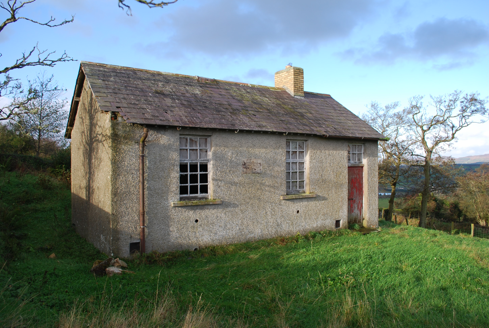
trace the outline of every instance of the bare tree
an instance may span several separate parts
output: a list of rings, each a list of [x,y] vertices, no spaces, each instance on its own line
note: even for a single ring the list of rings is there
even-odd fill
[[[179,0],[169,1],[164,1],[144,0],[135,0],[136,2],[147,5],[150,8],[155,8],[159,7],[162,8],[170,4],[176,3]],[[130,16],[131,12],[131,7],[124,2],[127,0],[118,0],[118,4],[119,8],[126,9],[127,9],[127,12]]]
[[[387,105],[383,107],[376,102],[372,102],[368,107],[368,111],[362,118],[379,132],[387,138],[380,141],[379,146],[380,153],[379,174],[379,183],[391,186],[391,193],[389,201],[389,209],[386,220],[391,221],[394,208],[394,202],[397,190],[397,186],[401,178],[406,177],[410,172],[413,149],[413,141],[406,137],[407,118],[405,114],[402,110],[397,110],[399,103],[395,102]]]
[[[27,102],[26,106],[26,112],[22,115],[18,115],[13,123],[18,131],[20,131],[24,134],[29,135],[35,140],[35,146],[36,156],[40,156],[44,145],[55,142],[60,138],[60,133],[65,125],[67,117],[67,112],[63,110],[67,103],[66,99],[61,99],[63,89],[59,88],[57,84],[53,81],[53,76],[47,78],[43,73],[38,75],[34,81],[29,81],[29,89],[35,90],[36,97]]]
[[[409,116],[410,121],[411,137],[421,152],[415,155],[422,158],[423,164],[424,183],[423,186],[420,219],[420,227],[426,227],[426,220],[427,204],[430,192],[432,170],[431,169],[434,156],[444,149],[455,139],[458,132],[474,123],[483,123],[488,111],[486,107],[487,100],[481,99],[478,93],[472,93],[463,95],[461,91],[456,91],[446,96],[431,96],[429,104],[424,105],[422,96],[417,96],[412,98],[406,111]]]
[[[74,60],[64,52],[61,56],[55,56],[55,51],[40,50],[37,43],[28,51],[24,52],[12,63],[0,70],[0,97],[8,96],[17,100],[6,106],[0,107],[0,121],[10,119],[18,113],[22,113],[27,102],[36,97],[32,90],[23,91],[19,82],[12,78],[9,74],[11,71],[34,66],[45,66],[52,67],[58,63]],[[15,0],[8,0],[7,3],[0,3],[0,8],[6,12],[8,16],[0,25],[0,34],[9,25],[24,20],[38,25],[50,27],[58,27],[73,22],[74,16],[69,20],[64,20],[56,25],[54,16],[43,22],[20,15],[20,11],[26,6],[35,2],[36,0],[21,1]]]
[[[469,172],[465,176],[458,179],[460,187],[458,197],[460,200],[461,206],[466,214],[476,219],[479,224],[487,226],[489,223],[489,165],[483,164],[473,172]]]

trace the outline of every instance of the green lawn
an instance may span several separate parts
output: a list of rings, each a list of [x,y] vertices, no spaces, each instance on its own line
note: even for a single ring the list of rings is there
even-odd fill
[[[7,173],[0,174],[0,198],[4,205],[4,217],[17,207],[22,209],[17,215],[22,224],[16,231],[21,243],[16,259],[8,263],[0,273],[0,326],[10,326],[16,322],[35,327],[44,326],[120,326],[205,327],[424,327],[487,327],[489,322],[489,241],[461,235],[449,235],[443,232],[393,224],[381,221],[381,231],[364,235],[355,231],[320,232],[243,244],[209,248],[193,252],[177,252],[166,254],[151,254],[127,262],[134,273],[110,277],[94,278],[89,271],[94,260],[105,257],[71,231],[69,220],[69,188],[57,183],[53,189],[43,191],[35,176]],[[47,258],[54,251],[56,259]]]

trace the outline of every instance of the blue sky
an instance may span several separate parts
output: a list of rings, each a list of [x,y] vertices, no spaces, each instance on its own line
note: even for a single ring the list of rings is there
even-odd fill
[[[489,97],[489,0],[473,0],[390,1],[382,0],[304,0],[300,1],[282,0],[181,0],[162,9],[150,9],[132,0],[125,0],[132,8],[132,17],[117,7],[117,0],[40,0],[23,8],[22,15],[42,22],[53,16],[59,21],[76,16],[73,23],[57,28],[47,28],[24,21],[10,25],[0,35],[0,66],[5,67],[37,43],[40,49],[65,53],[78,61],[60,64],[53,68],[30,68],[17,71],[11,74],[18,78],[33,78],[42,70],[54,75],[59,84],[67,89],[66,98],[71,100],[80,60],[267,85],[273,85],[273,74],[289,63],[303,68],[305,73],[305,90],[329,94],[357,115],[361,115],[372,100],[384,104],[396,101],[406,104],[409,98],[416,95],[442,95],[458,90],[466,92],[478,92],[485,97]],[[489,153],[489,123],[472,126],[459,134],[458,142],[445,154],[456,157]],[[0,13],[2,21],[7,17],[4,13]]]

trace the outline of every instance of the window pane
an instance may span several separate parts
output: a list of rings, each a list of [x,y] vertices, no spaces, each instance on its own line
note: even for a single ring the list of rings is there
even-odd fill
[[[286,158],[287,160],[290,159],[290,151],[286,151]]]
[[[302,160],[304,159],[304,151],[299,151],[298,154],[299,155],[298,158]]]
[[[291,184],[291,190],[297,190],[297,182],[296,181],[292,181]]]
[[[193,160],[197,160],[198,158],[198,150],[196,149],[190,149],[189,152],[189,159]]]
[[[289,181],[285,184],[287,185],[286,189],[289,190],[291,190],[291,182]]]
[[[290,143],[288,140],[286,143],[286,150],[290,150]]]
[[[208,196],[209,169],[208,162],[210,155],[210,139],[206,137],[179,137],[180,171],[179,182],[180,180],[180,194],[183,196]]]
[[[190,172],[198,172],[198,165],[196,163],[192,163],[188,166],[190,166]]]
[[[198,148],[198,138],[189,138],[189,147],[194,148]]]
[[[290,172],[286,172],[286,181],[289,181],[290,179]]]
[[[305,150],[305,142],[299,142],[298,145],[298,150]]]
[[[305,174],[304,176],[304,172],[299,172],[299,180],[304,180]]]
[[[297,172],[292,172],[291,175],[291,180],[296,181],[297,181]]]
[[[297,150],[297,142],[290,142],[291,144],[291,150]]]
[[[362,162],[362,156],[363,154],[362,153],[358,153],[357,156],[357,160],[358,162]]]
[[[286,171],[290,171],[290,163],[286,163]]]
[[[200,149],[199,152],[200,152],[199,157],[200,155],[199,159],[207,159],[207,149]]]
[[[298,189],[300,190],[304,190],[305,189],[304,186],[304,181],[300,181],[299,184],[299,188]]]
[[[297,163],[290,163],[291,165],[291,171],[297,171]]]
[[[190,188],[190,194],[193,195],[197,195],[198,193],[198,185],[191,185]]]
[[[291,159],[297,159],[297,151],[292,151],[291,154]]]
[[[208,185],[200,185],[200,193],[203,194],[207,194],[208,192]]]
[[[299,162],[298,165],[298,169],[302,171],[304,170],[304,162]]]
[[[188,160],[188,150],[186,149],[180,149],[180,159],[186,160],[187,158]]]

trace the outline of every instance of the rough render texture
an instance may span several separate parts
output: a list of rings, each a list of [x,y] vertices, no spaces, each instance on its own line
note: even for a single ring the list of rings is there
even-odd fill
[[[341,220],[341,228],[347,228],[347,150],[348,140],[327,139],[319,137],[289,137],[282,134],[254,133],[238,133],[214,130],[183,129],[151,127],[146,143],[146,174],[145,178],[146,202],[145,206],[147,231],[146,250],[167,251],[182,249],[192,249],[204,246],[240,242],[326,229],[334,229],[335,220]],[[129,243],[139,241],[138,200],[138,143],[143,131],[141,126],[113,121],[113,175],[112,188],[114,216],[117,220],[114,233],[113,253],[122,256],[129,256]],[[179,201],[179,135],[190,135],[207,136],[211,137],[210,192],[211,198],[223,200],[221,205],[211,205],[180,207],[171,207],[171,202]],[[280,196],[285,194],[285,140],[307,140],[307,191],[317,193],[317,198],[287,200],[281,200]],[[377,142],[365,142],[365,188],[370,192],[364,199],[364,216],[366,225],[377,226],[377,173],[374,168],[377,160]],[[262,163],[262,174],[242,174],[242,161],[250,158],[259,159]]]
[[[103,252],[110,254],[112,241],[111,217],[112,209],[111,182],[111,142],[110,133],[111,125],[109,114],[99,110],[97,103],[87,83],[85,83],[79,105],[77,118],[72,133],[72,142],[71,146],[72,152],[72,184],[71,188],[72,196],[72,221],[77,232],[92,243]]]
[[[284,88],[290,93],[294,96],[304,97],[304,73],[302,68],[296,67],[287,67],[286,69],[279,71],[275,73],[275,87]]]
[[[363,208],[364,226],[372,228],[378,228],[378,142],[374,141],[366,141],[364,144],[364,158],[363,162],[364,166],[364,201]]]

